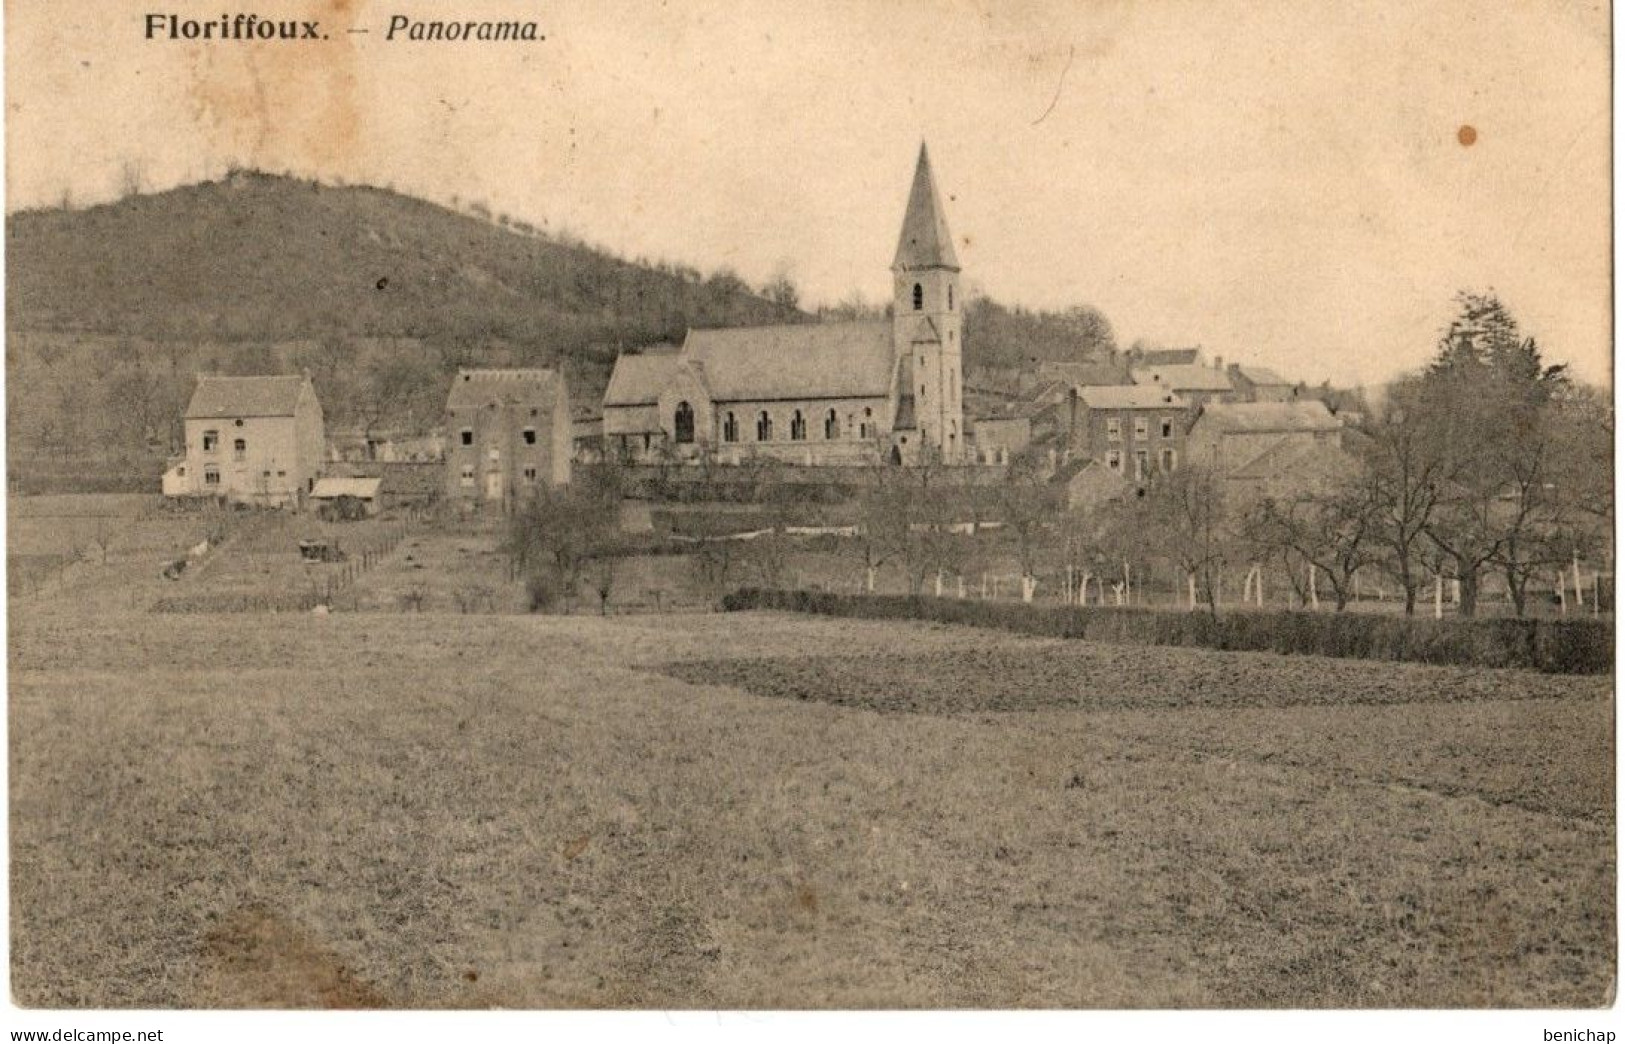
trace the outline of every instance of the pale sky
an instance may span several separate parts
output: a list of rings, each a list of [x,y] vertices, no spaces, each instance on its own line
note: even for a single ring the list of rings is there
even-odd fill
[[[215,0],[27,2],[6,2],[8,207],[110,198],[129,167],[152,189],[217,176],[228,162],[379,185],[445,202],[456,196],[636,256],[735,269],[755,285],[786,268],[811,305],[857,291],[882,300],[918,143],[927,140],[967,281],[1009,304],[1101,307],[1125,346],[1140,337],[1278,368],[1296,378],[1372,383],[1427,359],[1459,289],[1496,289],[1548,355],[1596,382],[1611,377],[1608,9],[1604,4],[1151,0],[1129,3],[884,0],[563,4],[476,0],[432,5],[439,18],[536,18],[548,40],[537,44],[415,44],[382,40],[389,13],[430,10],[428,3],[271,0],[251,8],[266,17],[320,18],[334,38],[315,45],[145,42],[141,14],[154,8],[207,19],[244,8]]]

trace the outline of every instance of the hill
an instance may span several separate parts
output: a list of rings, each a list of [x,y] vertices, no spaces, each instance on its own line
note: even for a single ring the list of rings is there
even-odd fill
[[[442,340],[496,339],[512,343],[527,357],[571,354],[602,340],[639,344],[679,336],[686,327],[784,321],[798,313],[756,295],[728,273],[702,279],[696,270],[635,264],[580,244],[546,236],[502,218],[491,221],[380,188],[331,186],[279,176],[239,172],[222,179],[80,210],[41,210],[16,213],[7,220],[7,326],[167,339],[224,341],[402,337]]]

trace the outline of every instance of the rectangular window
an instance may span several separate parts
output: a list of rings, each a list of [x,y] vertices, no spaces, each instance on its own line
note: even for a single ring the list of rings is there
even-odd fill
[[[1122,466],[1122,456],[1120,451],[1116,450],[1112,450],[1107,452],[1107,465],[1110,470],[1115,471],[1120,471]]]
[[[1107,437],[1109,441],[1121,441],[1122,434],[1120,418],[1115,417],[1107,419]]]
[[[1134,428],[1135,438],[1141,440],[1148,438],[1148,420],[1143,417],[1135,417]]]
[[[536,445],[536,432],[534,428],[527,428],[523,430],[523,440],[526,445]]]
[[[235,438],[233,445],[233,456],[234,460],[241,461],[245,459],[246,453],[246,440],[242,438]]]
[[[465,487],[473,487],[475,484],[475,468],[471,465],[463,465],[461,469],[460,478],[461,485]]]
[[[203,432],[202,439],[202,450],[206,453],[211,453],[216,451],[218,444],[218,431],[211,430]]]
[[[213,465],[205,465],[204,480],[206,485],[218,485],[220,482],[220,474],[218,468]]]
[[[1173,437],[1173,431],[1174,423],[1172,418],[1167,417],[1163,417],[1160,422],[1161,432],[1161,437],[1166,439]]]
[[[1175,469],[1176,463],[1176,452],[1172,449],[1163,449],[1161,455],[1161,470],[1166,473],[1171,472]]]
[[[460,433],[461,446],[472,446],[474,441],[473,438],[473,430],[470,428],[463,428]]]
[[[1149,466],[1149,456],[1147,451],[1143,450],[1138,450],[1135,454],[1135,479],[1142,480],[1146,478]]]
[[[523,479],[526,484],[534,484],[537,478],[537,468],[533,466],[528,466],[523,469]]]

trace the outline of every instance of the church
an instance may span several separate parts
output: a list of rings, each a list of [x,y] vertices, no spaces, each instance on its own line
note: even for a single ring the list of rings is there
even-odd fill
[[[602,403],[605,450],[629,461],[713,458],[731,464],[761,455],[799,465],[854,465],[888,459],[896,463],[960,463],[968,458],[964,425],[960,269],[926,149],[922,143],[892,265],[894,294],[891,319],[690,330],[680,347],[624,353],[617,359]]]

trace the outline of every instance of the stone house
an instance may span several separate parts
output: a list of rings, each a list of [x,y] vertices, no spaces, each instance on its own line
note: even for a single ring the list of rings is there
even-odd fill
[[[1134,384],[1159,388],[1172,392],[1198,408],[1213,402],[1233,402],[1239,396],[1223,366],[1223,359],[1217,359],[1212,367],[1200,364],[1136,365],[1131,372]]]
[[[323,412],[309,376],[283,375],[238,377],[200,376],[184,416],[185,452],[163,477],[164,494],[180,497],[212,496],[251,505],[300,508],[313,487],[323,463],[325,444]]]
[[[1075,459],[1098,460],[1107,471],[1143,482],[1155,473],[1176,470],[1183,458],[1192,411],[1189,401],[1159,385],[1110,385],[1074,388],[1069,409],[1069,451]]]
[[[553,369],[464,369],[454,377],[446,400],[445,421],[447,436],[444,477],[447,499],[470,509],[477,507],[508,511],[542,488],[566,485],[571,477],[571,418],[566,381]]]
[[[1237,392],[1239,400],[1245,402],[1287,402],[1297,398],[1297,385],[1267,367],[1249,366],[1232,363],[1227,370],[1227,375]]]
[[[1226,483],[1227,491],[1279,496],[1301,491],[1334,478],[1342,467],[1342,422],[1318,399],[1280,403],[1274,402],[1217,404],[1203,408],[1192,424],[1187,441],[1187,459],[1214,470]]]

